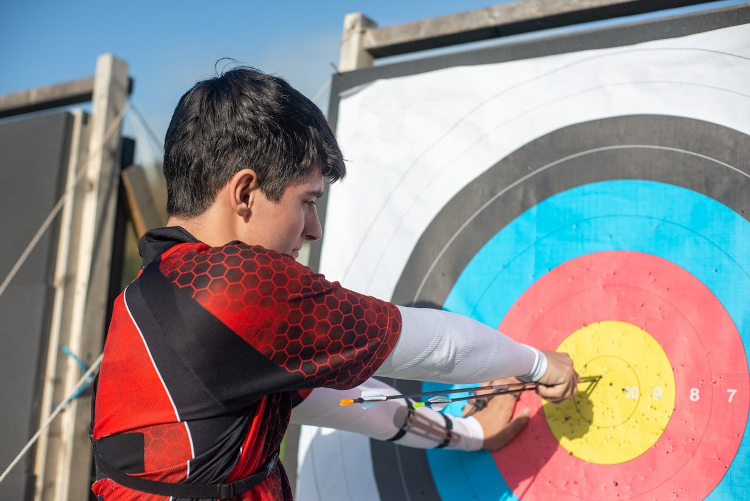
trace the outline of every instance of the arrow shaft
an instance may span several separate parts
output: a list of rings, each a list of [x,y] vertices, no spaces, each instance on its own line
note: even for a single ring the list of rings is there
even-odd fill
[[[522,387],[532,384],[536,387],[535,383],[511,383],[507,384],[482,386],[459,389],[448,389],[426,392],[413,393],[409,394],[390,395],[386,397],[387,399],[406,398],[417,398],[426,396],[430,396],[452,394],[458,393],[473,392],[481,390],[506,390],[515,387]]]
[[[463,401],[478,398],[486,397],[490,397],[498,395],[509,394],[535,390],[537,386],[521,388],[504,390],[484,394],[480,395],[475,395],[463,397],[449,398],[449,401],[452,402]]]
[[[449,394],[472,392],[483,390],[495,390],[490,392],[479,395],[475,394],[465,397],[449,398],[449,402],[460,401],[478,398],[484,398],[502,394],[515,393],[525,391],[537,390],[538,383],[526,383],[520,382],[497,385],[490,385],[475,387],[456,389],[448,389],[426,392],[406,394],[388,395],[383,398],[383,395],[378,395],[378,399],[363,397],[347,401],[349,403],[360,403],[409,398],[411,399],[434,396],[441,396]],[[579,378],[579,383],[588,382],[597,382],[602,376],[587,376]]]
[[[415,402],[414,407],[420,407],[424,406],[429,407],[440,407],[436,410],[442,410],[447,404],[455,402],[479,398],[497,396],[495,395],[509,394],[535,390],[537,386],[528,386],[530,387],[502,390],[484,394],[452,398],[444,397],[444,399],[438,400],[431,399],[427,401]],[[433,398],[439,398],[438,396]]]
[[[482,390],[497,390],[501,393],[491,393],[462,398],[462,400],[481,397],[514,392],[513,388],[523,388],[519,391],[536,390],[538,383],[526,383],[520,382],[518,383],[512,383],[497,385],[491,385],[475,387],[454,389],[447,389],[427,392],[393,395],[386,396],[386,400],[405,398],[418,398],[428,396],[443,395],[468,392],[474,392]],[[594,382],[599,380],[602,376],[588,376],[579,378],[579,383],[590,382]]]

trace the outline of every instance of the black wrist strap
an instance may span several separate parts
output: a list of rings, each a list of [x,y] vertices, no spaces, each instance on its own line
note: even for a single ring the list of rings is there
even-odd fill
[[[446,447],[450,442],[452,438],[453,434],[452,432],[453,424],[452,420],[445,414],[441,413],[440,415],[444,418],[445,422],[446,430],[446,435],[442,443],[434,448],[438,449]]]
[[[411,420],[415,411],[412,401],[409,399],[405,399],[406,403],[408,407],[408,415],[406,419],[404,424],[394,436],[386,440],[388,441],[398,441],[406,434],[409,427],[407,425]]]
[[[254,473],[247,477],[233,482],[207,485],[203,484],[176,484],[151,480],[126,474],[104,460],[98,452],[96,446],[96,440],[92,439],[92,447],[97,468],[106,477],[125,487],[141,492],[171,497],[209,499],[228,499],[247,491],[263,482],[273,471],[278,463],[278,454],[274,454],[269,461],[262,466]]]

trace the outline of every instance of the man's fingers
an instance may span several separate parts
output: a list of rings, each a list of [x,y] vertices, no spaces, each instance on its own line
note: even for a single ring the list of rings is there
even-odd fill
[[[547,370],[543,376],[538,382],[541,386],[537,390],[538,394],[544,399],[554,403],[558,403],[570,397],[576,393],[579,376],[574,368],[573,361],[568,353],[542,350],[547,358],[548,365]]]
[[[537,393],[546,400],[553,403],[560,403],[566,400],[578,392],[577,383],[577,376],[565,384],[550,386],[539,385],[537,389]]]

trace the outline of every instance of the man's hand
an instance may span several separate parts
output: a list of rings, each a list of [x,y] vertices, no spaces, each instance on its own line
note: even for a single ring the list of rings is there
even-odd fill
[[[517,394],[496,395],[487,402],[487,406],[471,414],[480,424],[484,431],[483,449],[492,451],[502,448],[525,427],[529,420],[530,410],[525,408],[517,417],[511,419],[517,400]],[[513,383],[519,382],[514,378],[496,380],[482,383],[482,386]],[[464,409],[464,416],[470,413],[473,406],[467,405]],[[476,394],[486,393],[486,390]]]
[[[546,400],[555,403],[560,403],[577,393],[577,388],[579,376],[573,367],[573,362],[570,356],[566,353],[545,350],[541,350],[547,358],[547,370],[537,383],[538,383],[537,393]]]

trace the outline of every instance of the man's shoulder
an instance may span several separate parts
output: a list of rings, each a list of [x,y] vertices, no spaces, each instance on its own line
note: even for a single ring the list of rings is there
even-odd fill
[[[339,283],[330,283],[321,275],[297,261],[289,255],[255,245],[249,245],[239,241],[233,241],[221,246],[213,247],[200,243],[186,243],[177,245],[163,255],[155,268],[147,270],[146,275],[156,272],[180,288],[187,288],[195,294],[205,289],[213,294],[226,295],[231,302],[238,301],[243,298],[243,304],[249,296],[257,297],[272,296],[281,301],[294,296],[314,294],[340,287]]]

